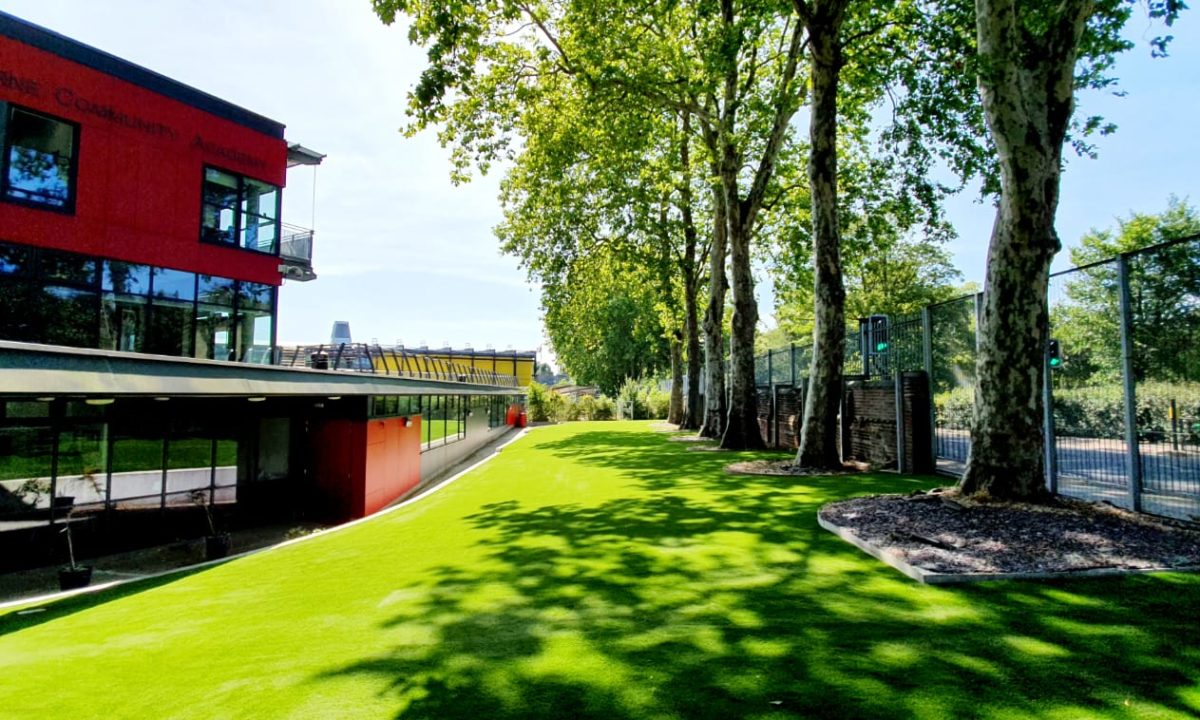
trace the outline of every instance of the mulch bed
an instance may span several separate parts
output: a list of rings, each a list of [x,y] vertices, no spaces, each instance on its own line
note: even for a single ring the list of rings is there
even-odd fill
[[[850,463],[845,464],[841,470],[830,470],[796,466],[793,460],[753,460],[732,463],[724,468],[727,473],[751,475],[788,476],[825,476],[855,474],[863,472],[867,469],[865,465]]]
[[[886,555],[928,572],[958,574],[1044,574],[1119,569],[1134,571],[1158,568],[1200,568],[1200,526],[1129,512],[1105,504],[1059,499],[1048,505],[969,501],[943,489],[931,492],[858,498],[826,504],[818,511],[823,522],[848,531]]]
[[[688,435],[676,435],[668,438],[669,441],[674,442],[692,443],[703,442],[716,442],[717,439],[705,437],[695,434],[690,434]]]

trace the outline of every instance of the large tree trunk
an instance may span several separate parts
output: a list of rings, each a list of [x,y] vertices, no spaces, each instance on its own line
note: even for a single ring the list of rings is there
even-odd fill
[[[841,269],[837,182],[837,92],[842,60],[838,42],[841,20],[818,12],[809,23],[809,44],[812,102],[811,106],[809,174],[813,224],[814,304],[813,358],[805,401],[801,438],[796,461],[799,466],[833,469],[841,466],[838,444],[838,417],[841,398],[845,332],[844,305],[845,293]]]
[[[728,408],[725,378],[725,354],[723,324],[726,292],[728,288],[725,269],[727,245],[727,224],[723,207],[724,201],[719,190],[714,190],[714,213],[712,247],[710,251],[709,296],[703,322],[705,359],[705,411],[703,423],[699,435],[715,439],[722,436]]]
[[[698,234],[692,211],[693,196],[692,191],[692,175],[690,169],[691,115],[685,112],[682,117],[682,128],[680,148],[680,158],[683,175],[680,197],[680,205],[685,243],[682,270],[685,299],[685,326],[687,393],[682,428],[692,430],[699,430],[703,421],[703,410],[700,403],[700,334],[697,301],[699,269],[697,265]]]
[[[1072,110],[1076,49],[1092,5],[1086,0],[1063,0],[1044,30],[1036,34],[1023,26],[1015,0],[976,0],[977,32],[981,64],[980,84],[987,121],[998,153],[1003,191],[991,238],[982,309],[971,451],[959,488],[963,493],[1000,498],[1035,499],[1044,495],[1043,385],[1048,327],[1047,288],[1050,263],[1061,246],[1054,225],[1058,197],[1062,147]]]
[[[702,426],[703,414],[700,398],[701,349],[697,301],[696,295],[698,291],[693,259],[693,269],[685,280],[686,341],[686,381],[687,391],[683,429],[697,430]]]
[[[669,405],[667,422],[676,425],[681,425],[683,416],[683,395],[682,391],[683,377],[682,342],[678,332],[672,334],[669,344],[670,348],[670,359],[672,386],[669,397]]]
[[[765,444],[758,424],[754,350],[754,338],[758,317],[750,258],[750,236],[744,225],[739,208],[735,177],[724,177],[727,199],[732,286],[734,306],[730,344],[731,371],[730,376],[729,410],[725,429],[720,447],[728,450],[765,449]],[[723,174],[737,172],[737,163],[728,158],[722,169]]]

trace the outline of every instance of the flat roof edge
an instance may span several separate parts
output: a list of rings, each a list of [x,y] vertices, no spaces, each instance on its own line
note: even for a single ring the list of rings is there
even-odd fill
[[[284,139],[285,125],[154,71],[0,10],[0,34],[9,38],[125,81],[272,137]]]
[[[87,396],[257,396],[469,394],[480,395],[524,395],[525,388],[485,385],[362,373],[249,364],[0,341],[0,394],[46,396],[78,395]]]

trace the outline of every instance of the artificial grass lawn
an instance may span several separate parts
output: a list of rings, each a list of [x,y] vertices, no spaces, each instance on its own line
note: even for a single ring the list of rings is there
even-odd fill
[[[42,614],[0,616],[0,715],[6,718],[330,717],[520,718],[823,717],[958,718],[1193,717],[1200,713],[1200,577],[1176,574],[1058,583],[1007,583],[946,590],[919,586],[818,528],[814,515],[820,503],[854,494],[913,490],[934,482],[883,474],[857,477],[794,478],[729,476],[721,468],[739,456],[692,451],[639,423],[582,423],[537,429],[479,470],[411,506],[346,530],[174,579],[58,603]]]

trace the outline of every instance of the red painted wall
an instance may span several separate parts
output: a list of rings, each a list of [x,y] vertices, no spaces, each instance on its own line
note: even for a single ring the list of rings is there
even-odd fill
[[[0,36],[0,73],[12,81],[0,82],[0,99],[80,123],[76,204],[73,216],[0,201],[0,239],[208,274],[279,285],[278,258],[199,242],[202,168],[207,164],[283,186],[286,172],[286,142],[11,39]],[[138,125],[131,128],[118,114]]]
[[[360,420],[325,420],[314,424],[311,434],[314,459],[314,472],[320,506],[313,509],[327,519],[338,521],[362,517],[383,508],[420,483],[420,417],[413,417],[413,427],[404,427],[403,418]]]
[[[364,421],[344,420],[321,420],[313,423],[310,437],[314,462],[314,478],[317,490],[318,506],[311,509],[320,516],[330,521],[341,521],[362,516],[364,483],[366,463],[366,427]]]
[[[404,418],[394,418],[369,420],[366,435],[366,464],[363,514],[369,514],[383,508],[419,484],[420,480],[420,416],[415,416],[412,427],[404,427]]]

